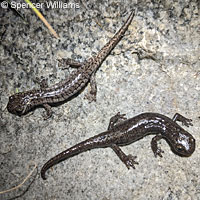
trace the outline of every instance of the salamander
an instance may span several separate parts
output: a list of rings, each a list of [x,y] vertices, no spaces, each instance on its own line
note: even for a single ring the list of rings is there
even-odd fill
[[[63,102],[69,99],[77,94],[90,82],[91,88],[90,94],[87,96],[90,102],[92,101],[96,101],[96,92],[97,90],[95,78],[95,74],[97,70],[109,54],[115,47],[121,39],[131,23],[134,16],[134,12],[133,10],[124,24],[108,43],[101,49],[97,55],[90,58],[84,62],[80,63],[71,59],[63,59],[65,64],[71,66],[76,66],[77,70],[64,80],[48,88],[47,82],[41,80],[41,88],[17,93],[9,97],[9,100],[7,106],[7,110],[11,113],[20,116],[25,114],[33,108],[37,106],[43,106],[45,109],[47,114],[45,119],[49,118],[52,114],[51,105],[59,102]]]
[[[108,147],[112,148],[117,155],[120,159],[126,166],[129,170],[130,167],[135,168],[134,164],[139,164],[135,160],[137,156],[127,155],[120,149],[120,147],[134,142],[150,134],[156,134],[151,141],[151,147],[155,157],[159,156],[162,157],[163,150],[157,146],[157,142],[162,138],[166,140],[170,146],[173,152],[181,156],[189,157],[195,150],[195,140],[193,136],[176,123],[178,121],[182,122],[183,125],[188,126],[192,126],[192,120],[185,117],[177,113],[176,113],[172,119],[168,118],[168,117],[161,114],[155,113],[143,113],[129,119],[126,118],[124,114],[117,113],[114,117],[111,118],[109,123],[108,130],[90,138],[64,151],[52,158],[46,163],[44,165],[41,170],[41,178],[46,179],[45,173],[49,168],[58,163],[83,152],[96,148],[103,148]]]

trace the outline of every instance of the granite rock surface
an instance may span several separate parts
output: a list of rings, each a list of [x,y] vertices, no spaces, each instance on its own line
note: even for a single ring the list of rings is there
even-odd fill
[[[46,1],[42,1],[40,10],[59,36],[59,39],[54,38],[45,26],[29,8],[19,8],[18,10],[25,18],[27,23],[11,10],[0,8],[0,94],[0,158],[1,162],[0,181],[0,191],[6,190],[19,185],[37,164],[37,168],[20,188],[0,195],[2,200],[15,198],[29,200],[36,199],[57,199],[76,199],[123,200],[127,199],[148,200],[196,200],[200,199],[200,71],[200,5],[198,1],[181,0],[175,1],[170,0],[162,1],[128,1],[71,1],[77,5],[70,5],[62,5],[62,1],[53,1],[59,4],[48,6]],[[40,169],[47,160],[64,150],[79,142],[106,130],[110,119],[118,112],[125,113],[129,118],[143,112],[157,112],[172,117],[177,112],[193,120],[193,126],[185,129],[191,133],[196,139],[196,150],[191,157],[186,158],[175,155],[163,139],[159,144],[165,152],[162,158],[155,158],[150,147],[151,136],[146,137],[139,141],[121,148],[127,154],[137,155],[138,165],[135,170],[128,170],[111,149],[95,149],[81,154],[62,162],[47,171],[47,180],[43,181],[40,176]],[[36,108],[33,113],[20,117],[10,114],[6,109],[9,96],[15,93],[39,87],[35,80],[38,76],[48,78],[48,84],[52,85],[62,80],[70,74],[73,69],[61,70],[58,63],[61,58],[71,58],[82,61],[97,53],[123,24],[132,9],[136,9],[136,14],[128,30],[120,42],[103,63],[96,74],[97,90],[97,101],[90,103],[84,98],[90,88],[89,84],[75,99],[53,108],[53,116],[47,120],[43,119],[44,108]],[[15,1],[21,4],[25,1]]]

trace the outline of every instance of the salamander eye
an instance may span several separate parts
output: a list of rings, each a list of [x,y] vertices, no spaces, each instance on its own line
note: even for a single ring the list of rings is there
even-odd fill
[[[184,149],[182,145],[178,144],[177,143],[176,148],[178,151],[184,151]]]
[[[20,113],[23,111],[23,107],[21,106],[17,106],[16,110],[19,114]]]

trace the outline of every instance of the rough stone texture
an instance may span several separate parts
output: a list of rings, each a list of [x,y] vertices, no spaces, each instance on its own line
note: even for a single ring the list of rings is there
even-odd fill
[[[200,6],[199,1],[180,0],[152,1],[94,1],[90,0],[79,5],[80,9],[56,9],[44,7],[40,10],[59,35],[59,39],[53,38],[43,24],[30,9],[19,9],[29,23],[27,24],[11,10],[1,8],[0,15],[0,44],[0,93],[1,124],[0,135],[0,158],[1,162],[0,181],[0,190],[6,190],[19,184],[26,177],[33,167],[33,163],[37,164],[38,168],[26,182],[23,186],[16,190],[5,194],[0,194],[0,199],[10,199],[17,196],[21,199],[83,199],[120,200],[124,199],[193,200],[200,199],[200,144],[200,56]],[[119,111],[131,117],[143,112],[158,112],[171,117],[178,112],[193,120],[194,127],[185,128],[196,138],[196,150],[190,158],[183,158],[173,154],[166,142],[162,140],[160,144],[165,152],[164,158],[154,158],[150,145],[151,135],[135,143],[122,148],[127,154],[137,155],[139,164],[135,170],[128,170],[111,149],[97,149],[78,155],[55,166],[47,172],[47,180],[43,182],[39,173],[42,166],[46,161],[58,153],[75,144],[98,133],[106,130],[110,118]],[[79,96],[64,104],[53,108],[54,116],[46,121],[42,118],[43,108],[37,108],[32,115],[17,117],[7,112],[6,107],[10,95],[16,92],[40,87],[34,82],[36,77],[47,77],[50,86],[70,75],[71,70],[61,71],[58,66],[60,57],[69,57],[82,61],[97,52],[113,35],[121,26],[126,19],[131,9],[137,9],[137,13],[125,36],[96,73],[96,78],[98,90],[96,102],[89,103],[84,97],[88,91],[89,85]]]

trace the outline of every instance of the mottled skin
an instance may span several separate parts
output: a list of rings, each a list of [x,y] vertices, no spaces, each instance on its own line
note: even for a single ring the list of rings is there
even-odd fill
[[[9,97],[9,101],[7,107],[7,109],[10,113],[15,114],[20,116],[26,113],[36,106],[42,105],[48,113],[46,118],[50,117],[52,113],[50,104],[61,102],[68,99],[79,92],[79,91],[85,87],[89,81],[91,85],[91,91],[88,97],[90,101],[96,100],[96,92],[95,73],[105,59],[121,39],[128,28],[134,16],[134,12],[131,13],[127,20],[121,28],[113,37],[100,51],[96,56],[90,58],[83,63],[79,63],[70,59],[65,60],[66,64],[69,65],[78,67],[78,69],[67,78],[51,87],[48,87],[46,83],[43,82],[41,85],[41,89],[37,89],[24,92],[17,93]]]
[[[51,159],[42,167],[41,172],[41,177],[46,180],[45,174],[48,169],[54,165],[64,160],[74,156],[85,151],[90,150],[96,148],[103,148],[108,147],[112,148],[121,160],[127,167],[129,169],[130,167],[135,168],[133,164],[138,164],[135,160],[137,156],[127,155],[121,150],[119,146],[127,145],[136,141],[150,134],[157,134],[153,138],[151,142],[151,147],[153,152],[156,158],[157,155],[161,157],[163,152],[157,145],[157,141],[163,138],[168,142],[173,152],[179,155],[188,157],[194,152],[195,148],[195,140],[191,134],[186,131],[175,122],[180,121],[183,125],[188,126],[192,125],[191,120],[184,117],[178,113],[174,115],[173,120],[163,115],[156,113],[144,113],[130,119],[126,119],[124,116],[119,113],[111,118],[108,130],[95,136],[88,139],[70,148],[57,155]]]

